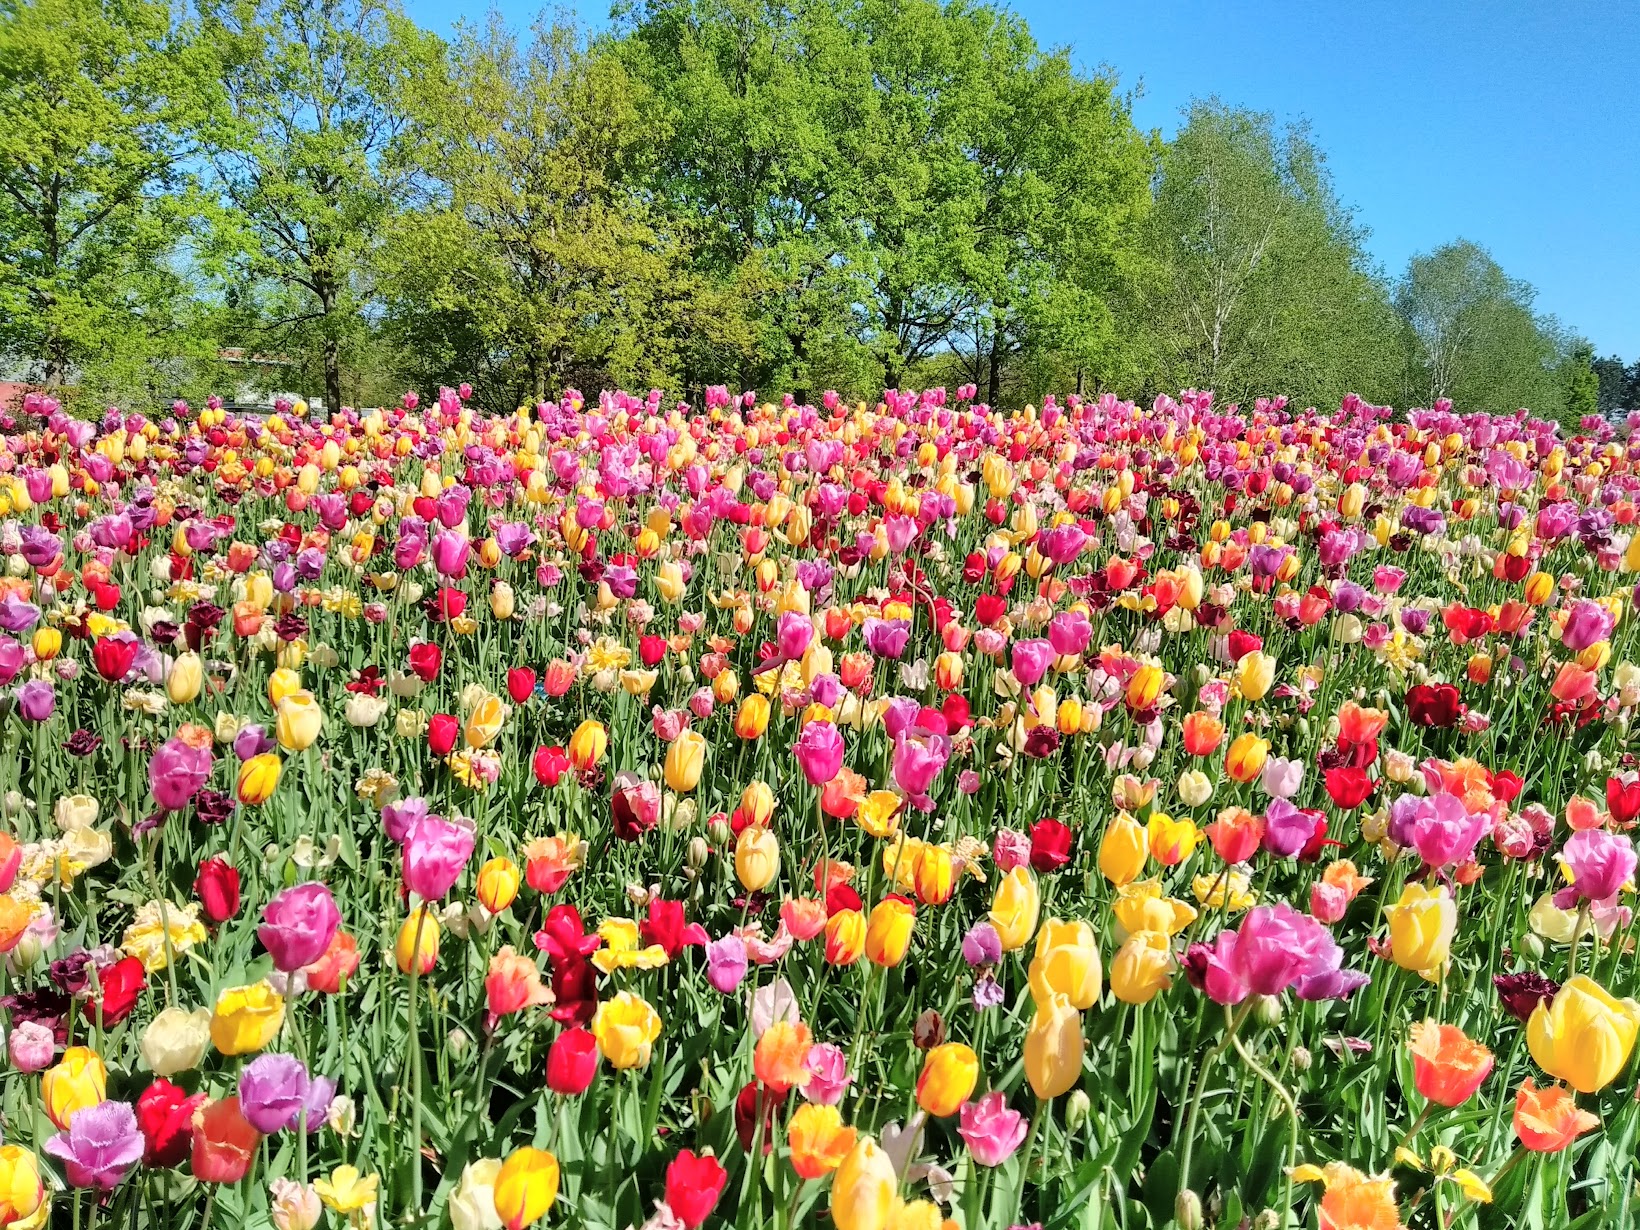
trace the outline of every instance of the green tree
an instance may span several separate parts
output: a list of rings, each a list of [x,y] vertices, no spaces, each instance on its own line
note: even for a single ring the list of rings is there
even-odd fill
[[[1400,350],[1397,324],[1384,286],[1363,253],[1364,232],[1336,198],[1322,153],[1302,126],[1278,131],[1270,117],[1208,101],[1191,106],[1184,126],[1166,151],[1146,232],[1147,263],[1132,294],[1129,322],[1148,337],[1154,385],[1165,390],[1188,384],[1212,389],[1228,400],[1278,393],[1317,403],[1330,402],[1351,391],[1373,399],[1393,394]]]
[[[133,380],[154,360],[199,357],[210,352],[193,309],[188,253],[179,246],[196,206],[186,165],[201,98],[198,69],[185,29],[172,27],[167,5],[146,0],[34,0],[0,6],[0,347],[55,389],[73,380],[84,392],[105,391],[114,372]]]
[[[1560,364],[1558,372],[1562,385],[1565,405],[1565,419],[1574,425],[1584,417],[1598,415],[1600,411],[1600,379],[1594,367],[1594,352],[1592,344],[1580,338],[1568,348]]]
[[[1534,290],[1528,283],[1509,277],[1486,250],[1468,240],[1459,240],[1412,258],[1396,292],[1396,305],[1413,339],[1409,398],[1449,398],[1462,409],[1508,412],[1525,407],[1547,418],[1567,419],[1567,387],[1558,373],[1569,347],[1556,323],[1533,313]]]
[[[374,298],[370,264],[378,239],[413,177],[408,165],[388,157],[406,125],[399,94],[413,69],[437,54],[437,41],[404,18],[392,0],[202,0],[202,22],[223,92],[209,131],[208,161],[213,184],[227,205],[216,236],[218,253],[254,286],[263,342],[305,358],[315,354],[328,408],[342,404],[344,350],[361,343]]]
[[[539,24],[524,45],[494,16],[482,31],[463,27],[444,61],[419,79],[407,96],[413,120],[401,155],[427,173],[423,206],[397,219],[384,263],[395,321],[417,339],[455,330],[475,345],[493,394],[514,404],[571,381],[633,384],[668,383],[677,377],[681,349],[694,334],[732,343],[734,312],[684,269],[684,239],[642,195],[636,175],[648,150],[639,117],[639,86],[618,58],[589,49],[569,24]]]

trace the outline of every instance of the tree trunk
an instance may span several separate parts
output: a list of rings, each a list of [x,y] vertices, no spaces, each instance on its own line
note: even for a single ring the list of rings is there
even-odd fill
[[[339,340],[334,337],[327,337],[324,342],[323,355],[326,413],[335,414],[340,410],[342,403],[342,384]]]
[[[999,337],[993,336],[988,359],[987,404],[995,408],[1000,396],[1000,389],[1002,358]]]

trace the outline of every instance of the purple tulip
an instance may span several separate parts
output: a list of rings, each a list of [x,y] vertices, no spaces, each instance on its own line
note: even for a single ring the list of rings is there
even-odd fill
[[[898,660],[907,646],[911,629],[908,621],[869,618],[862,624],[862,634],[866,645],[872,654],[880,658]]]
[[[196,746],[173,736],[155,751],[149,766],[150,790],[158,806],[165,811],[181,810],[207,781],[211,770],[212,756],[209,746]]]
[[[1292,987],[1302,999],[1340,998],[1364,983],[1366,978],[1340,969],[1343,953],[1326,927],[1282,902],[1272,906],[1258,906],[1249,911],[1237,931],[1221,931],[1212,945],[1193,944],[1186,956],[1185,967],[1191,982],[1215,1001],[1224,1004],[1238,1004],[1251,995],[1275,996]]]
[[[1572,873],[1572,883],[1555,895],[1555,905],[1567,910],[1583,902],[1598,904],[1613,903],[1622,887],[1634,879],[1637,858],[1631,838],[1597,829],[1576,832],[1563,846],[1560,856]]]
[[[55,693],[51,683],[45,680],[31,680],[18,687],[16,698],[19,712],[24,719],[35,722],[44,722],[50,719],[55,709]]]
[[[84,1108],[74,1115],[69,1128],[56,1134],[44,1144],[44,1151],[63,1163],[65,1177],[72,1186],[110,1192],[116,1188],[144,1155],[144,1140],[133,1109],[127,1102],[105,1101],[97,1105]]]
[[[240,1073],[238,1091],[242,1113],[252,1126],[265,1135],[272,1135],[295,1123],[306,1105],[312,1083],[304,1065],[292,1055],[269,1052],[252,1060]]]
[[[711,985],[721,994],[730,995],[736,990],[748,972],[748,958],[744,942],[739,936],[729,935],[706,944],[707,978]]]

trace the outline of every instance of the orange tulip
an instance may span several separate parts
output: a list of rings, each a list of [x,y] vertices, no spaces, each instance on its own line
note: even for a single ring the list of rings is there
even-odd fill
[[[808,1053],[814,1041],[807,1025],[782,1020],[772,1023],[758,1039],[754,1052],[754,1074],[777,1097],[791,1088],[808,1084],[811,1074],[807,1064]]]
[[[1472,1040],[1458,1027],[1426,1020],[1412,1026],[1409,1048],[1413,1058],[1415,1087],[1427,1100],[1448,1108],[1459,1106],[1475,1093],[1492,1069],[1494,1060],[1491,1051],[1483,1045]]]
[[[793,1114],[788,1129],[792,1168],[802,1179],[819,1179],[835,1171],[853,1148],[856,1140],[856,1129],[844,1124],[836,1106],[804,1102]]]
[[[1553,1085],[1540,1089],[1528,1077],[1517,1092],[1513,1120],[1514,1131],[1524,1147],[1533,1152],[1556,1153],[1565,1149],[1579,1136],[1598,1127],[1601,1120],[1577,1106],[1573,1094],[1563,1086]]]
[[[1209,711],[1198,710],[1185,717],[1182,724],[1183,744],[1186,751],[1193,756],[1204,757],[1212,754],[1221,743],[1224,733],[1223,723]]]

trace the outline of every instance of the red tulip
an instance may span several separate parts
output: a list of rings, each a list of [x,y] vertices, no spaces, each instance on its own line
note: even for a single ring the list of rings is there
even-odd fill
[[[262,1137],[243,1115],[237,1095],[207,1103],[196,1110],[193,1120],[191,1167],[194,1177],[204,1183],[232,1184],[241,1181],[249,1170]]]
[[[161,1078],[155,1080],[139,1097],[136,1104],[137,1121],[145,1142],[143,1164],[151,1168],[167,1169],[179,1165],[187,1155],[192,1141],[194,1112],[202,1106],[208,1096],[202,1092],[191,1096],[168,1080]]]
[[[1427,727],[1447,728],[1456,725],[1464,709],[1456,686],[1444,684],[1418,684],[1409,689],[1406,696],[1406,706],[1409,717],[1415,724]]]
[[[1249,653],[1262,650],[1263,642],[1260,636],[1238,629],[1230,632],[1228,638],[1228,651],[1232,662],[1238,662]]]
[[[515,705],[522,705],[526,703],[534,691],[537,679],[536,672],[528,667],[516,667],[507,669],[506,686],[508,694]]]
[[[428,736],[429,749],[434,756],[441,757],[449,755],[453,749],[460,734],[460,723],[456,717],[446,714],[435,714],[429,719]]]
[[[1007,605],[1006,599],[996,594],[987,593],[979,596],[975,605],[975,621],[984,627],[993,624],[1005,613]]]
[[[664,657],[667,649],[667,643],[665,638],[658,635],[649,634],[640,638],[639,647],[639,655],[644,666],[652,668],[658,665]]]
[[[411,646],[409,653],[410,670],[425,683],[431,682],[438,675],[442,661],[442,651],[438,645],[430,642],[423,642]]]
[[[469,597],[464,591],[449,587],[441,587],[434,596],[430,613],[436,622],[446,622],[459,618],[464,613]]]
[[[564,749],[558,746],[543,746],[536,749],[532,759],[532,769],[537,780],[544,786],[551,788],[556,786],[563,775],[570,767],[570,761]]]
[[[92,655],[95,666],[101,676],[110,682],[121,680],[131,670],[140,646],[134,638],[118,640],[102,635],[93,643]]]
[[[0,893],[9,893],[15,881],[21,862],[22,848],[10,834],[0,834]]]
[[[201,862],[193,889],[201,902],[206,919],[214,926],[234,917],[240,908],[240,873],[225,859],[217,855]]]
[[[1347,811],[1357,808],[1372,794],[1376,783],[1360,768],[1354,767],[1330,768],[1325,773],[1324,782],[1327,793],[1338,808]]]
[[[760,1106],[762,1121],[762,1154],[768,1154],[773,1149],[773,1124],[776,1111],[787,1099],[789,1090],[776,1094],[754,1080],[744,1086],[737,1097],[734,1110],[735,1126],[743,1150],[751,1151]]]
[[[1614,822],[1620,826],[1626,826],[1640,817],[1640,776],[1629,782],[1621,777],[1609,777],[1606,784],[1606,797],[1609,811]],[[1495,773],[1493,792],[1498,796],[1497,779],[1506,775]]]
[[[555,1038],[549,1050],[546,1072],[547,1087],[552,1091],[563,1096],[575,1096],[584,1092],[595,1077],[599,1062],[599,1049],[594,1035],[584,1027],[576,1026],[566,1030]]]
[[[1030,833],[1030,862],[1032,869],[1041,874],[1052,872],[1066,865],[1070,860],[1073,835],[1069,827],[1054,818],[1044,818],[1033,826]]]
[[[678,1154],[668,1166],[665,1178],[665,1202],[688,1230],[696,1230],[713,1211],[727,1182],[727,1171],[714,1157],[697,1155],[687,1148]]]
[[[355,938],[338,928],[325,952],[318,960],[304,968],[309,989],[327,994],[339,994],[344,979],[351,979],[360,964],[360,956]]]
[[[124,1020],[135,1007],[140,994],[146,985],[146,972],[142,961],[135,957],[126,957],[97,971],[94,996],[86,1004],[87,1015],[107,1030]]]

